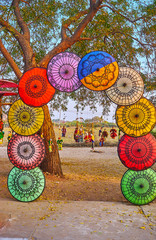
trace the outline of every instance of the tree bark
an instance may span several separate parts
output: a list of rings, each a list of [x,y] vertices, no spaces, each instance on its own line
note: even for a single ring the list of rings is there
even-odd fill
[[[63,177],[63,173],[62,171],[60,158],[56,140],[52,122],[50,116],[49,110],[47,105],[46,104],[43,108],[45,116],[45,118],[41,131],[41,135],[43,135],[46,151],[45,158],[41,164],[41,168],[44,172],[48,172],[52,174],[53,175],[57,175],[61,177]],[[49,144],[50,146],[52,151],[49,151]],[[52,141],[52,143],[48,143],[51,141]]]

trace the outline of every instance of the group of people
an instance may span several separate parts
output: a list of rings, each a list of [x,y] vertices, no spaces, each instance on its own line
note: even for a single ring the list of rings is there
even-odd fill
[[[82,124],[80,128],[76,127],[74,133],[74,138],[75,142],[83,142],[83,140],[84,132],[83,127]]]
[[[93,143],[94,141],[94,135],[92,130],[89,130],[89,131],[85,133],[85,134],[84,136],[83,126],[79,127],[81,128],[76,127],[74,133],[74,138],[75,142],[81,142],[85,141],[86,143],[91,142]],[[99,145],[102,146],[104,145],[109,134],[108,133],[106,129],[102,130],[103,128],[101,127],[99,131],[99,137],[100,137],[99,141]],[[110,131],[110,137],[113,139],[115,139],[117,135],[117,130],[114,128],[113,127]]]
[[[94,150],[94,144],[95,140],[93,132],[93,130],[86,131],[84,134],[83,126],[82,124],[79,128],[77,125],[74,131],[74,138],[75,142],[81,142],[92,143],[92,147]],[[104,130],[102,126],[99,131],[99,146],[104,146],[105,143],[109,134],[112,139],[115,139],[117,136],[117,130],[115,128],[111,128],[109,133],[105,128]],[[62,146],[63,140],[59,137],[57,141],[58,146],[59,150],[62,150]],[[62,137],[65,137],[67,131],[65,126],[63,126],[61,130],[62,134]]]
[[[102,132],[102,126],[101,129],[99,131],[99,137],[100,137],[99,141],[99,145],[102,146],[104,145],[108,136],[108,133],[105,128]],[[110,131],[110,135],[112,139],[116,139],[115,138],[117,135],[117,130],[114,128],[113,127]]]

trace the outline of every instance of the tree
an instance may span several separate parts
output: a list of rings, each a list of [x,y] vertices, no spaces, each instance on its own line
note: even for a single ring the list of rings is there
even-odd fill
[[[81,57],[92,50],[102,50],[107,52],[115,57],[119,65],[135,67],[138,71],[142,71],[142,67],[148,66],[148,72],[152,73],[154,68],[154,45],[155,36],[154,19],[155,1],[148,0],[145,2],[142,0],[78,0],[65,0],[61,1],[57,0],[15,0],[11,1],[7,0],[1,0],[0,9],[0,24],[1,28],[0,39],[0,50],[1,54],[0,63],[1,69],[0,71],[3,76],[13,76],[14,72],[14,79],[19,80],[24,72],[36,66],[46,68],[49,61],[55,54],[68,50],[76,53]],[[88,90],[82,87],[76,93],[66,94],[62,94],[57,91],[56,97],[51,103],[52,108],[65,107],[62,100],[72,98],[76,103],[77,110],[82,109],[89,104],[92,109],[96,108],[95,102],[103,106],[103,113],[108,112],[110,103],[106,96],[104,91],[97,93]],[[52,124],[47,106],[45,106],[46,115],[45,122],[43,126],[46,148],[47,159],[44,163],[43,170],[62,176],[60,162],[53,130]],[[47,142],[52,135],[55,151],[49,154]],[[49,125],[47,129],[47,122]]]

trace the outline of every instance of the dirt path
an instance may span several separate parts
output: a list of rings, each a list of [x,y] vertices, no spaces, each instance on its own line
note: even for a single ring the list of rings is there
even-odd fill
[[[121,179],[127,168],[122,165],[118,157],[117,152],[117,147],[107,147],[101,148],[97,147],[99,148],[95,148],[95,152],[92,152],[90,148],[64,148],[60,153],[64,178],[54,177],[46,173],[45,172],[46,180],[46,187],[40,199],[53,200],[75,200],[98,201],[126,201],[121,192],[120,187],[120,183]],[[0,198],[5,198],[9,199],[12,198],[7,188],[7,176],[9,172],[13,166],[7,157],[6,147],[0,147],[0,162],[1,166],[0,171],[0,180],[2,184],[0,186]],[[156,169],[155,165],[152,169]]]

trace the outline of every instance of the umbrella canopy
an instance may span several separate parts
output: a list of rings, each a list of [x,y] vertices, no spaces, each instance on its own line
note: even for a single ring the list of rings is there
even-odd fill
[[[23,135],[27,135],[25,136],[31,135],[39,131],[43,123],[44,119],[44,113],[42,107],[38,107],[38,108],[31,107],[22,102],[22,100],[18,100],[14,102],[10,108],[8,115],[8,118],[9,124],[13,131],[14,131],[18,134]]]
[[[89,53],[82,58],[78,66],[78,76],[81,81],[85,86],[91,90],[98,91],[106,90],[114,84],[118,76],[119,70],[118,65],[115,59],[109,54],[105,52],[101,51],[95,51]]]
[[[152,166],[156,161],[156,141],[155,137],[151,134],[150,133],[146,135],[141,137],[134,138],[127,135],[122,136],[122,137],[120,140],[118,147],[118,154],[121,161],[125,166],[133,170],[137,171],[144,170]]]
[[[78,64],[81,59],[76,54],[67,52],[62,52],[64,53],[60,53],[53,57],[49,62],[47,69],[47,76],[52,86],[60,91],[65,92],[72,92],[78,89],[82,84],[79,79],[77,74],[77,70]]]
[[[15,134],[11,139],[8,144],[8,156],[12,164],[17,167],[23,170],[29,170],[39,166],[39,164],[43,161],[45,154],[45,147],[43,141],[37,134],[30,136],[22,136]]]
[[[52,98],[54,96],[55,90],[50,84],[48,81],[45,68],[34,68],[30,70],[29,70],[23,74],[23,75],[20,80],[19,85],[19,95],[23,102],[30,106],[37,107],[43,106],[44,105],[48,103]]]
[[[6,91],[0,91],[0,97],[5,96],[9,96],[18,95],[18,93]]]
[[[142,78],[141,77],[134,69],[126,67],[123,67],[119,68],[119,74],[117,80],[113,86],[106,90],[106,93],[109,98],[115,103],[119,105],[129,105],[133,104],[139,100],[142,97],[144,89],[144,83]]]
[[[6,80],[1,79],[0,82],[0,87],[3,88],[13,88],[11,87],[16,88],[19,86],[15,83],[7,80]]]
[[[130,136],[135,137],[143,136],[150,132],[154,127],[156,122],[156,113],[154,105],[148,100],[145,98],[141,98],[138,102],[129,106],[118,106],[116,112],[116,120],[117,124],[121,131],[125,133]]]
[[[43,174],[41,170],[37,166],[37,168],[25,171],[22,170],[18,168],[14,167],[10,172],[8,176],[8,187],[9,191],[13,197],[19,201],[24,202],[30,202],[36,200],[42,193],[44,189],[45,185],[45,179]]]
[[[121,182],[121,189],[122,193],[127,200],[132,203],[138,205],[142,205],[147,204],[154,200],[156,197],[156,172],[152,169],[149,168],[149,169],[141,171],[134,171],[129,169],[123,176]]]

